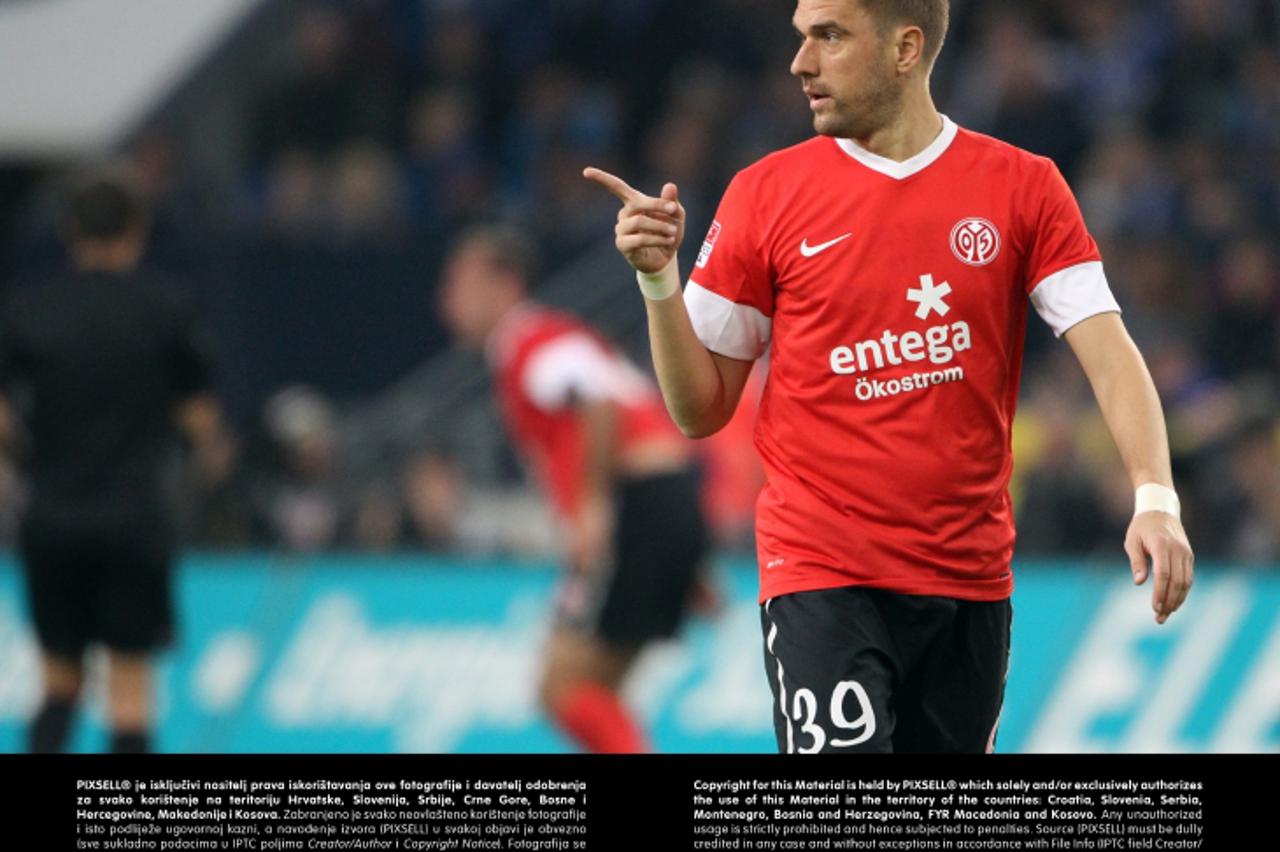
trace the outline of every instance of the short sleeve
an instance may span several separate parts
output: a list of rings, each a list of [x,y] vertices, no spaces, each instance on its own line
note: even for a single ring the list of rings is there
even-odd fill
[[[1055,165],[1048,163],[1046,175],[1032,203],[1038,202],[1038,215],[1032,220],[1035,224],[1026,265],[1025,284],[1033,306],[1058,337],[1078,323],[1097,314],[1120,311],[1106,278],[1097,245],[1088,232],[1078,205],[1065,180]]]
[[[521,370],[520,379],[523,393],[539,409],[550,412],[562,409],[576,402],[612,400],[625,403],[644,396],[649,386],[643,376],[621,356],[609,351],[590,335],[584,332],[573,332],[556,338],[540,346],[528,359]]]
[[[695,332],[705,347],[713,352],[741,360],[756,360],[767,350],[770,341],[773,312],[773,278],[767,258],[761,247],[765,241],[756,216],[762,202],[750,181],[740,172],[727,188],[689,278],[684,297]]]

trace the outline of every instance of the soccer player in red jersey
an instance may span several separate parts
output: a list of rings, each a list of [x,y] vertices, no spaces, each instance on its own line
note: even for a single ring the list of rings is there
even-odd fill
[[[702,437],[718,430],[733,412],[751,363],[770,348],[770,371],[755,432],[768,476],[756,509],[761,614],[779,750],[788,752],[851,751],[983,752],[993,749],[1007,669],[1014,530],[1008,487],[1012,466],[1011,438],[1028,304],[1071,346],[1087,375],[1136,490],[1135,513],[1124,544],[1136,584],[1153,577],[1152,607],[1161,624],[1183,603],[1192,582],[1192,554],[1181,525],[1161,407],[1144,362],[1121,322],[1099,255],[1068,186],[1051,161],[958,126],[935,109],[928,79],[948,26],[947,0],[799,0],[792,20],[800,42],[790,70],[802,82],[818,136],[744,168],[728,186],[682,297],[676,259],[686,219],[673,183],[653,198],[594,168],[583,173],[619,197],[616,246],[636,270],[648,311],[653,360],[668,408],[685,434]]]
[[[542,704],[559,727],[585,749],[594,752],[636,752],[650,750],[644,734],[617,693],[644,643],[674,634],[693,598],[708,549],[708,534],[699,503],[691,443],[675,429],[651,380],[588,326],[571,316],[537,305],[526,297],[531,251],[520,235],[502,228],[480,228],[463,235],[446,261],[440,300],[443,320],[460,342],[484,351],[494,376],[499,407],[519,453],[529,462],[565,525],[568,535],[568,574],[558,593],[556,621],[548,644],[539,692]]]

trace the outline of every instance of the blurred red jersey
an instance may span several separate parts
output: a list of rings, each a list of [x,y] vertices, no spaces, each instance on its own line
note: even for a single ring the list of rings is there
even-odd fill
[[[821,136],[767,157],[738,174],[727,189],[684,293],[694,326],[706,348],[737,359],[756,359],[770,347],[770,369],[754,436],[768,476],[757,505],[757,539],[762,601],[791,592],[852,585],[973,600],[1000,600],[1012,594],[1011,562],[1015,535],[1008,488],[1012,468],[1011,431],[1019,382],[1028,302],[1033,304],[1058,335],[1090,315],[1117,310],[1096,249],[1069,188],[1051,161],[961,128],[945,117],[943,131],[925,151],[902,163],[879,157],[848,141]]]
[[[669,417],[654,383],[625,357],[584,323],[569,315],[527,303],[509,312],[487,343],[487,354],[495,377],[500,408],[512,438],[562,516],[571,517],[577,512],[584,480],[586,446],[576,404],[583,401],[609,399],[618,405],[617,451],[620,456],[635,444],[656,438],[681,437]]]

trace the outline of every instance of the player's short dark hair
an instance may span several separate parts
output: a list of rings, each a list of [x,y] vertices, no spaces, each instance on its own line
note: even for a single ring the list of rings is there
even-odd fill
[[[465,249],[479,248],[486,253],[490,262],[499,269],[516,275],[529,282],[536,275],[539,258],[535,242],[515,226],[486,224],[474,226],[463,232],[455,244],[455,252]]]
[[[949,28],[949,0],[858,0],[862,6],[877,22],[882,31],[896,25],[908,24],[920,27],[925,37],[925,60],[930,64],[937,58]]]
[[[67,199],[66,219],[69,235],[72,240],[109,240],[119,238],[132,229],[145,225],[148,220],[148,209],[141,187],[131,176],[121,170],[101,170],[80,176],[73,185]]]

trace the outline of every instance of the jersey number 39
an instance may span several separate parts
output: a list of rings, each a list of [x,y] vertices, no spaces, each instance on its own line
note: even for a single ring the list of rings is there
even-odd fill
[[[852,679],[837,683],[830,697],[829,715],[833,729],[857,734],[848,738],[835,738],[835,730],[829,744],[834,748],[849,748],[865,742],[875,734],[876,720],[868,694],[862,685]],[[792,720],[800,724],[800,733],[812,738],[812,744],[798,748],[799,754],[819,753],[827,743],[827,733],[821,725],[817,724],[818,700],[814,692],[806,688],[799,688],[794,695],[791,711]],[[856,698],[860,712],[854,719],[850,719],[845,712],[845,702],[850,693]]]

